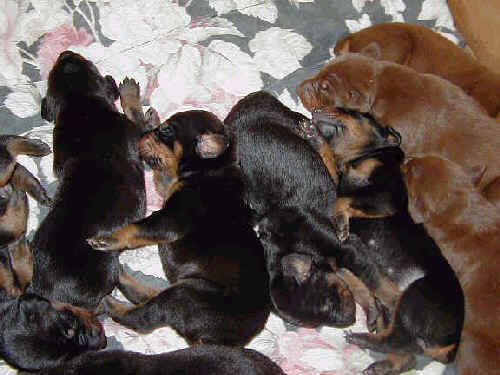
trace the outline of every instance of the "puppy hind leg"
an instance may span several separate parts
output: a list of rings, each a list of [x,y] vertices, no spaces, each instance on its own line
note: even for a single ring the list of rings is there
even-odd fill
[[[161,289],[155,288],[140,281],[124,270],[123,266],[121,264],[120,268],[119,281],[118,288],[128,300],[135,304],[141,304],[146,302],[161,293]]]

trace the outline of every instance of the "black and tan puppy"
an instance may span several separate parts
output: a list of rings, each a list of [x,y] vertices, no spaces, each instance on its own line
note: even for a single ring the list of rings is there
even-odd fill
[[[32,245],[34,260],[32,291],[49,299],[69,303],[91,310],[95,309],[103,297],[108,294],[117,286],[132,302],[138,302],[134,287],[140,288],[135,281],[121,269],[116,252],[108,254],[94,251],[86,241],[87,237],[104,235],[142,217],[145,213],[145,194],[142,162],[139,155],[138,144],[144,130],[115,109],[114,103],[120,92],[111,76],[102,77],[93,63],[70,51],[64,51],[59,57],[49,74],[47,94],[42,103],[41,113],[43,118],[55,124],[53,136],[54,172],[60,180],[52,208],[40,225],[33,238]],[[128,87],[126,81],[120,90],[127,91]],[[155,294],[141,289],[140,293]]]
[[[336,198],[336,187],[320,157],[306,141],[294,133],[298,123],[308,120],[300,114],[289,109],[270,94],[262,91],[248,95],[235,105],[225,120],[225,124],[232,135],[235,155],[244,176],[246,200],[252,207],[262,243],[266,251],[267,267],[270,278],[270,295],[275,310],[284,319],[294,324],[312,327],[320,325],[347,326],[355,321],[355,305],[352,295],[347,286],[335,273],[340,252],[340,243],[332,229],[332,208]],[[355,237],[345,243],[345,254],[349,249],[353,252],[357,245]]]
[[[106,345],[106,338],[102,326],[95,316],[85,310],[66,304],[51,302],[42,297],[32,294],[24,294],[20,296],[8,299],[0,303],[0,357],[10,365],[18,369],[29,371],[36,371],[60,365],[71,358],[87,351],[103,349]]]
[[[368,115],[342,110],[327,113],[314,112],[312,123],[318,125],[319,132],[331,146],[339,172],[338,198],[335,204],[335,225],[340,238],[345,240],[352,232],[368,245],[368,251],[359,248],[352,265],[347,261],[338,273],[347,282],[357,302],[361,304],[367,312],[369,324],[375,324],[377,333],[349,333],[346,337],[348,342],[376,351],[388,353],[385,360],[374,363],[364,371],[368,374],[397,374],[415,367],[415,354],[423,354],[445,363],[452,361],[456,353],[464,318],[464,298],[458,279],[434,242],[427,234],[422,225],[415,224],[408,212],[408,196],[400,169],[404,155],[399,147],[400,139],[396,132],[379,124]],[[315,135],[311,133],[309,139],[314,139]]]
[[[103,351],[84,354],[61,366],[52,369],[39,372],[38,375],[92,375],[103,373],[110,375],[199,375],[211,374],[216,375],[234,375],[238,374],[251,375],[285,375],[279,366],[262,354],[255,350],[214,345],[199,345],[192,347],[155,355],[147,355],[135,352],[115,350],[111,351]],[[22,373],[18,375],[30,375],[27,373]]]
[[[31,281],[32,276],[33,262],[31,251],[28,246],[26,235],[28,215],[28,204],[27,193],[41,204],[48,206],[51,202],[45,190],[37,179],[24,167],[16,162],[16,155],[23,154],[41,157],[50,153],[50,147],[43,142],[35,139],[29,139],[21,136],[3,135],[0,139],[0,302],[11,296],[18,296],[25,292],[26,288]]]
[[[163,208],[142,220],[129,225],[107,236],[96,237],[88,240],[94,247],[101,250],[130,249],[150,244],[159,244],[159,252],[166,276],[172,285],[142,306],[127,308],[111,297],[104,299],[102,308],[116,321],[139,332],[150,331],[161,326],[171,326],[190,343],[207,343],[233,345],[245,345],[263,328],[270,310],[268,291],[268,276],[265,268],[264,251],[251,225],[250,212],[244,203],[242,181],[238,170],[231,158],[230,147],[221,121],[211,113],[204,111],[188,111],[175,114],[156,129],[144,136],[140,144],[141,154],[154,171],[157,189],[165,200]]]

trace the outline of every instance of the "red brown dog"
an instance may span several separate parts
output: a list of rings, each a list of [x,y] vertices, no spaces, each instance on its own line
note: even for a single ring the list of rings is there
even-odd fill
[[[339,107],[370,114],[378,121],[392,127],[402,135],[402,149],[408,157],[426,154],[435,154],[451,160],[463,167],[465,171],[474,175],[481,174],[478,187],[489,200],[500,205],[500,164],[498,158],[500,147],[500,128],[495,120],[487,115],[479,104],[456,85],[435,75],[418,73],[413,69],[392,62],[376,60],[358,53],[348,53],[337,58],[325,65],[317,75],[302,82],[298,88],[298,93],[305,107],[311,111],[315,110],[328,111],[328,107]]]
[[[465,320],[460,344],[457,353],[456,362],[460,375],[471,374],[498,374],[500,370],[500,285],[498,277],[500,273],[499,248],[500,238],[500,210],[485,199],[476,188],[473,180],[456,163],[434,156],[410,159],[404,169],[406,182],[408,187],[409,205],[415,221],[424,224],[428,233],[432,236],[456,273],[465,295]]]
[[[486,109],[490,116],[497,117],[500,112],[500,74],[489,69],[465,51],[438,33],[427,27],[419,25],[393,22],[378,24],[349,35],[336,43],[334,51],[337,56],[350,52],[370,54],[375,59],[390,61],[410,67],[420,73],[431,73],[446,79],[460,87]]]

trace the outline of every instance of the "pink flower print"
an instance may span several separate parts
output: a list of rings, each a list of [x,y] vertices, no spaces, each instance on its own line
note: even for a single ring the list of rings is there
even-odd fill
[[[46,79],[50,70],[51,69],[60,53],[65,50],[70,46],[87,46],[94,41],[93,37],[83,28],[76,29],[73,25],[67,24],[58,27],[47,33],[41,38],[38,56],[41,77]]]

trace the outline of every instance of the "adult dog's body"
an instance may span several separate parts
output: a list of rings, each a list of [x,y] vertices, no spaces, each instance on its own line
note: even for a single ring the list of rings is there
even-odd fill
[[[405,169],[405,177],[408,186],[409,204],[415,221],[423,223],[429,233],[438,243],[443,254],[454,269],[461,284],[465,297],[465,320],[456,360],[459,375],[483,374],[488,375],[498,374],[500,367],[500,321],[498,317],[500,313],[500,285],[498,277],[500,270],[499,252],[500,234],[500,210],[485,199],[477,190],[472,179],[456,163],[437,157],[430,156],[409,160]]]
[[[497,159],[500,148],[500,128],[495,120],[484,113],[483,109],[460,88],[441,78],[430,74],[420,74],[409,68],[392,62],[380,61],[356,53],[347,53],[326,64],[316,76],[301,83],[298,89],[299,95],[305,107],[309,110],[332,107],[339,107],[371,114],[378,122],[391,126],[402,135],[402,148],[407,157],[425,154],[435,154],[449,159],[460,165],[469,173],[476,175],[481,171],[482,177],[478,186],[490,201],[500,203],[500,164]]]
[[[414,24],[392,22],[377,24],[347,36],[336,43],[334,51],[337,56],[350,52],[357,53],[369,53],[374,59],[390,61],[407,66],[420,73],[428,73],[437,75],[460,87],[484,107],[491,117],[496,117],[500,115],[500,74],[490,70],[478,60],[446,38],[428,27]]]
[[[66,50],[59,57],[49,75],[47,95],[42,102],[42,117],[55,123],[53,139],[54,159],[54,172],[60,181],[53,206],[36,231],[32,244],[34,267],[32,290],[49,299],[73,304],[91,310],[95,309],[103,297],[108,294],[117,286],[131,299],[122,281],[128,278],[119,267],[118,254],[106,254],[94,251],[86,242],[86,238],[107,233],[143,216],[145,212],[145,199],[143,167],[138,150],[138,143],[143,130],[117,111],[113,103],[118,97],[119,93],[113,78],[101,76],[93,64],[79,55]]]

